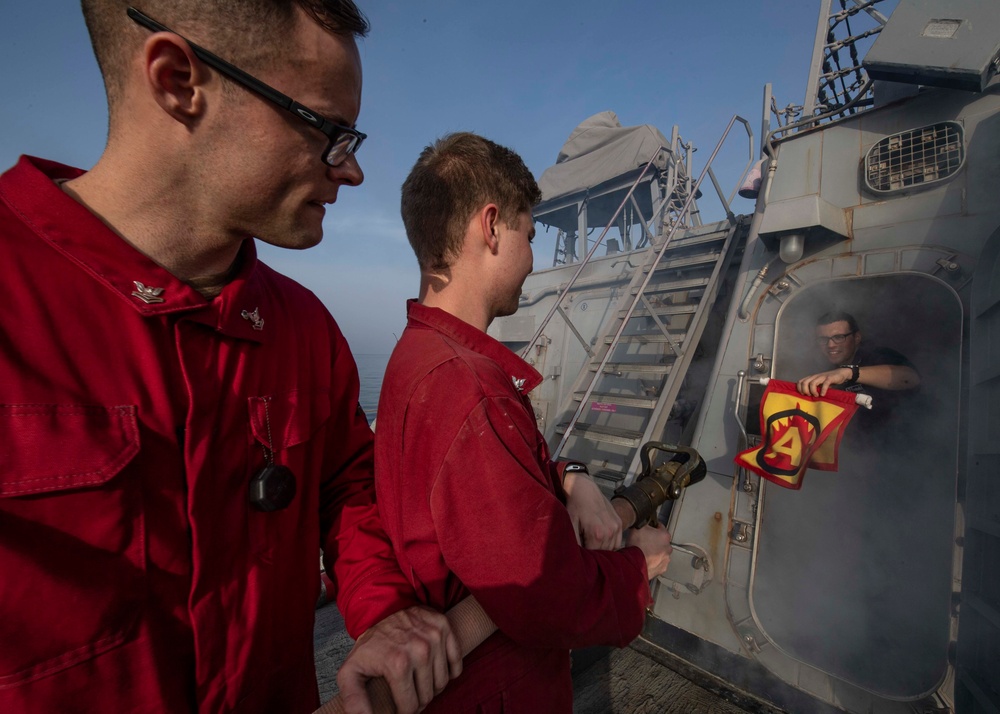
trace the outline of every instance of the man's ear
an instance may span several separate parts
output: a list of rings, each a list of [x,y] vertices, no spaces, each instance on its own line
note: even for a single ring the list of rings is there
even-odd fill
[[[143,78],[148,89],[161,109],[177,121],[188,124],[200,117],[206,109],[205,84],[211,79],[209,69],[197,59],[190,47],[186,42],[174,34],[161,32],[150,36],[144,44],[142,57],[143,67]]]
[[[498,207],[495,204],[491,203],[483,207],[478,213],[479,219],[479,228],[483,239],[492,254],[497,254],[499,242],[498,237],[498,227],[500,219]]]

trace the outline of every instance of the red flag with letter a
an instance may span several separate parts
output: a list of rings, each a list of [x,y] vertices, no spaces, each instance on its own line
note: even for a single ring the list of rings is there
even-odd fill
[[[805,469],[836,471],[838,467],[838,449],[844,430],[857,408],[854,393],[830,388],[825,397],[812,397],[798,393],[794,383],[770,379],[760,403],[760,422],[762,430],[762,444],[739,453],[735,459],[736,463],[781,486],[792,489],[800,489]]]

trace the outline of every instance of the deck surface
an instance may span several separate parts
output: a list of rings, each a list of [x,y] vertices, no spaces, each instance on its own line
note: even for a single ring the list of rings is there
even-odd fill
[[[589,653],[587,667],[574,676],[574,714],[742,714],[746,711],[718,697],[678,674],[630,648]],[[321,700],[325,702],[337,693],[336,671],[354,643],[344,630],[343,622],[335,605],[331,604],[317,610],[314,637],[316,664]]]
[[[596,662],[574,676],[574,714],[744,714],[745,710],[722,699],[670,669],[655,662],[632,648],[608,649]]]

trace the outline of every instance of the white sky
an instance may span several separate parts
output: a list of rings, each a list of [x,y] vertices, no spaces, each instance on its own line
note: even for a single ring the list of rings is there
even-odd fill
[[[314,290],[333,312],[357,354],[388,353],[405,323],[404,300],[415,295],[419,275],[399,219],[399,187],[422,148],[436,137],[455,130],[472,130],[518,151],[537,178],[553,161],[574,126],[598,111],[613,110],[624,125],[653,124],[669,137],[672,125],[697,146],[696,175],[734,112],[744,116],[759,135],[763,83],[772,81],[779,106],[802,103],[819,6],[817,0],[516,0],[476,3],[465,0],[359,0],[373,27],[361,46],[364,75],[363,109],[357,125],[371,137],[358,155],[367,177],[362,187],[342,190],[337,204],[328,209],[323,244],[302,254],[263,247],[264,260]],[[0,88],[0,171],[26,153],[86,168],[95,163],[103,148],[107,120],[103,90],[78,4],[69,0],[10,1],[0,8]],[[749,155],[745,138],[734,135],[714,169],[728,195]],[[552,231],[536,240],[536,266],[552,257]],[[753,204],[737,198],[735,211],[750,212]],[[717,202],[705,204],[710,216]]]

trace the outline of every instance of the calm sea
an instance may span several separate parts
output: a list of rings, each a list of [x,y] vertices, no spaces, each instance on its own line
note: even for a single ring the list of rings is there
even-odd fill
[[[377,414],[377,408],[382,380],[390,355],[386,354],[354,354],[358,368],[360,380],[360,394],[359,398],[360,404],[367,416],[370,425],[375,419]]]

